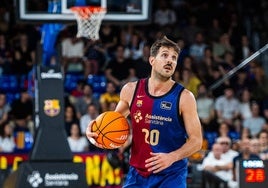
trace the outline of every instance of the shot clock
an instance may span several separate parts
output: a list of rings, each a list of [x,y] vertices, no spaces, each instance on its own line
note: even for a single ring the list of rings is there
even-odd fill
[[[244,160],[239,162],[239,188],[268,188],[268,161],[256,160]]]

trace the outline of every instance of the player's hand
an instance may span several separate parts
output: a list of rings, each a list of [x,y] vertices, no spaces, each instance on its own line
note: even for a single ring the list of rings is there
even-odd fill
[[[95,139],[99,136],[98,135],[96,132],[92,132],[92,126],[95,122],[95,120],[92,120],[88,125],[87,129],[86,130],[86,135],[91,144],[92,144],[100,148],[104,148],[101,144],[97,143]]]
[[[167,168],[172,165],[173,161],[172,163],[173,160],[170,159],[170,155],[167,153],[154,153],[152,152],[150,153],[152,157],[151,157],[146,160],[145,161],[145,166],[148,170],[149,171],[154,173],[158,173],[163,170]]]

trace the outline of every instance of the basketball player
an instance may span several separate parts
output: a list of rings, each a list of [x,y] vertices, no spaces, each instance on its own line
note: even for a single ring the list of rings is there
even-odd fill
[[[202,138],[201,127],[197,112],[195,99],[192,93],[171,79],[176,67],[180,49],[174,42],[165,37],[155,42],[151,47],[149,61],[152,67],[151,74],[149,78],[127,83],[122,89],[120,95],[120,100],[115,110],[126,117],[130,114],[132,127],[132,139],[130,163],[130,168],[126,179],[123,188],[135,187],[140,188],[162,188],[173,187],[186,188],[187,164],[187,158],[200,149],[202,144]],[[87,129],[87,137],[91,140],[98,135],[90,131],[92,122]],[[99,147],[102,145],[94,143]]]

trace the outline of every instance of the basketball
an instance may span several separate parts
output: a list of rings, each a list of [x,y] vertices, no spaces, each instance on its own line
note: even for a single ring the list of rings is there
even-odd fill
[[[130,127],[126,118],[121,114],[117,112],[112,111],[108,111],[99,115],[96,119],[92,125],[92,132],[96,132],[99,136],[94,140],[99,144],[101,144],[104,148],[105,149],[114,149],[118,148],[124,144],[128,138],[130,131]]]

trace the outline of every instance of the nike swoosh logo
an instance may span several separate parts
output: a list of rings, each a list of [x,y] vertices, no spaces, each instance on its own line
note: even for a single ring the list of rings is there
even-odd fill
[[[141,98],[145,96],[142,95],[137,95],[137,98]]]

